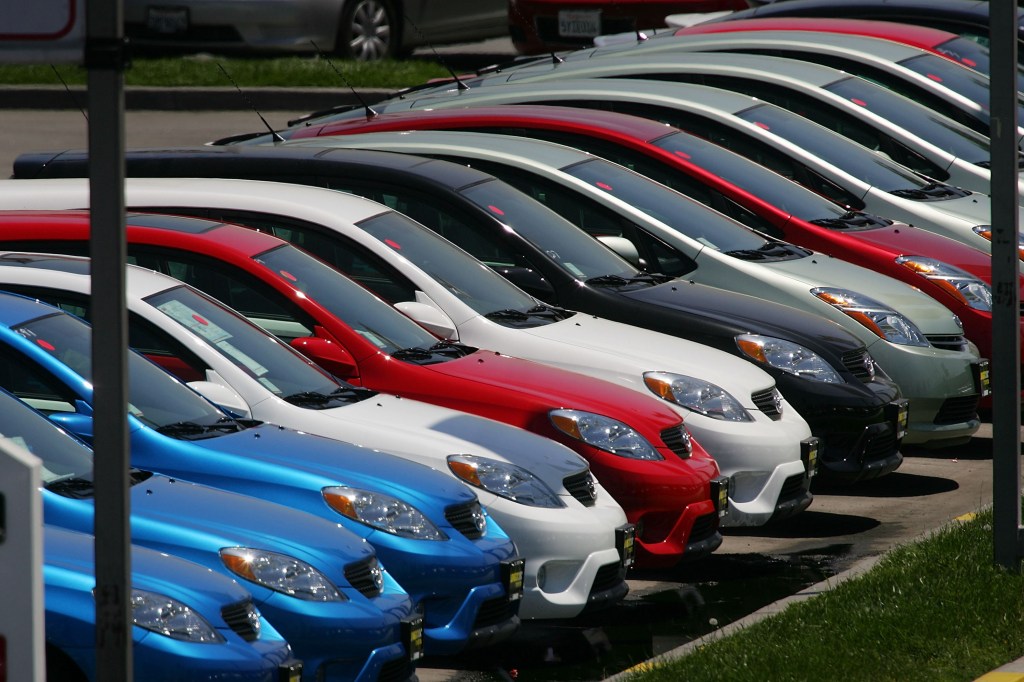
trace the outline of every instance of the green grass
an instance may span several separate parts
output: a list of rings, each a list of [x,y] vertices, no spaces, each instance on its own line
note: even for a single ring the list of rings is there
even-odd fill
[[[778,682],[804,680],[960,682],[970,681],[1024,654],[1024,577],[994,565],[991,532],[992,515],[989,510],[971,521],[951,525],[922,542],[902,547],[887,555],[869,572],[728,637],[704,645],[686,657],[632,674],[629,679],[640,682],[679,681]]]
[[[125,73],[125,85],[132,86],[176,87],[231,86],[233,81],[241,87],[335,87],[344,86],[400,89],[433,78],[449,76],[442,66],[430,61],[414,59],[398,61],[364,62],[329,60],[316,57],[294,57],[257,59],[194,56],[135,59]],[[0,85],[61,85],[62,81],[70,85],[85,85],[87,76],[84,68],[62,65],[55,68],[43,65],[0,65]],[[218,65],[231,76],[229,80]]]

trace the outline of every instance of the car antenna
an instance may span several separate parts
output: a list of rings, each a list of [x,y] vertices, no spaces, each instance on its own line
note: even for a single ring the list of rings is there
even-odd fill
[[[263,123],[270,133],[274,142],[284,142],[284,138],[276,131],[269,124],[253,103],[241,89],[220,62],[216,62],[218,67],[224,75],[232,84],[247,104],[253,110]]]
[[[446,61],[440,55],[433,44],[413,21],[406,15],[403,17],[405,22],[409,24],[416,31],[419,36],[431,51],[434,57],[448,72],[454,81],[459,91],[471,89],[458,76]]]
[[[50,64],[52,70],[60,81],[69,97],[82,114],[87,123],[88,121],[88,115],[77,99],[67,83],[58,70],[53,64]]]
[[[344,75],[335,65],[331,59],[325,54],[313,40],[309,41],[320,58],[325,60],[338,77],[342,80],[351,92],[356,98],[365,111],[367,121],[371,120],[379,115],[365,100],[359,92],[352,86],[350,82]]]

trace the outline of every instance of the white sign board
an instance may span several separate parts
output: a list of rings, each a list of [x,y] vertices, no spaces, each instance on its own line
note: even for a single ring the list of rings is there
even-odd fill
[[[80,63],[84,62],[85,26],[85,0],[0,0],[0,63],[46,64],[61,63]]]

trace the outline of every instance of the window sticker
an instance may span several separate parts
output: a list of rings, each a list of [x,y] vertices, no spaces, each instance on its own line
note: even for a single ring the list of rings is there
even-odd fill
[[[255,376],[259,377],[267,374],[269,370],[254,359],[246,354],[226,340],[214,344],[223,353],[252,372]]]
[[[356,331],[362,336],[379,348],[383,349],[388,346],[387,342],[378,335],[371,331],[367,330],[361,330],[357,329]]]
[[[208,320],[182,302],[174,300],[169,300],[159,305],[157,308],[186,328],[200,336],[208,342],[215,345],[220,341],[232,338],[228,332],[214,323]]]
[[[565,268],[571,272],[574,275],[581,278],[585,278],[585,273],[571,262],[564,263]]]

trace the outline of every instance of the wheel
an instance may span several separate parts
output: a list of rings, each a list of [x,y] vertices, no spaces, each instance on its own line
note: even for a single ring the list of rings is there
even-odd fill
[[[401,26],[395,6],[391,0],[350,0],[344,4],[339,25],[336,53],[343,58],[367,61],[388,58],[398,58],[401,53]]]

